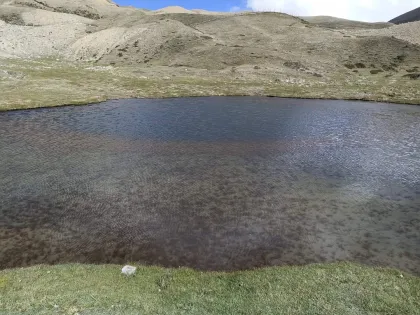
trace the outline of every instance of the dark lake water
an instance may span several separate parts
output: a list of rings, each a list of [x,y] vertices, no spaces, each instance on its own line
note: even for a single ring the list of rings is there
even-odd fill
[[[420,275],[420,107],[412,106],[339,101],[301,100],[266,98],[215,98],[111,101],[96,105],[0,113],[0,268],[72,262],[89,263],[137,263],[170,266],[185,266],[208,270],[231,270],[276,265],[342,261],[352,261],[372,265],[396,267]]]

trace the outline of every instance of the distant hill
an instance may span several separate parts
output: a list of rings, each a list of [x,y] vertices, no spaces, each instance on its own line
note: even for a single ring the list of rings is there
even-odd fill
[[[97,20],[106,16],[115,15],[123,11],[126,12],[135,10],[128,8],[121,8],[112,1],[110,0],[44,0],[40,1],[36,0],[0,0],[0,14],[12,10],[17,11],[13,8],[21,8],[21,12],[25,8],[38,9],[60,13],[65,13],[77,15],[87,18]]]
[[[413,10],[399,16],[391,20],[390,23],[399,24],[401,24],[411,22],[420,21],[420,7],[418,8]]]
[[[301,16],[302,19],[309,22],[313,25],[326,28],[335,29],[379,29],[386,28],[392,26],[392,24],[379,22],[380,23],[371,23],[358,21],[350,20],[329,16]]]
[[[199,10],[190,10],[177,6],[172,6],[153,11],[117,6],[113,1],[104,0],[0,0],[0,57],[12,57],[28,59],[58,57],[71,61],[85,61],[107,66],[142,66],[146,68],[156,66],[173,67],[177,73],[180,68],[190,68],[225,71],[233,75],[238,67],[243,66],[256,70],[266,68],[283,73],[302,74],[310,77],[331,71],[347,71],[351,73],[384,73],[392,74],[406,69],[415,74],[420,63],[420,22],[398,25],[387,23],[368,23],[325,16],[298,18],[287,14],[268,12],[256,12],[222,13]]]

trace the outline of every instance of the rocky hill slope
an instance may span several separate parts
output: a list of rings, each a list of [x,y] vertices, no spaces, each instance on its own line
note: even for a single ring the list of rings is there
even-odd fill
[[[116,14],[116,12],[130,10],[127,8],[120,9],[112,0],[66,0],[0,0],[0,5],[4,6],[0,10],[0,12],[4,10],[11,10],[17,14],[27,11],[23,8],[28,8],[45,10],[54,12],[76,14],[87,18],[96,19],[106,16]]]
[[[120,7],[108,0],[0,0],[0,58],[9,58],[2,64],[9,64],[14,60],[44,60],[53,58],[77,67],[112,67],[108,69],[129,69],[138,73],[147,73],[147,78],[160,75],[171,77],[188,73],[190,78],[205,71],[208,78],[215,77],[221,83],[225,78],[256,82],[277,82],[277,86],[284,84],[309,88],[313,85],[323,86],[342,80],[343,84],[358,82],[381,81],[416,79],[420,65],[420,22],[411,23],[398,26],[386,23],[366,23],[327,17],[309,17],[301,18],[279,13],[257,13],[253,12],[221,13],[170,7],[155,11],[140,10],[128,7]],[[362,98],[363,93],[353,88],[353,98]],[[256,94],[255,89],[250,89],[240,94]],[[393,99],[389,96],[376,99]],[[3,70],[3,82],[7,76]],[[131,96],[139,95],[133,92]]]
[[[390,23],[399,24],[401,24],[411,22],[420,21],[420,7],[418,8],[413,10],[399,16],[391,20]]]
[[[106,65],[147,64],[177,67],[184,66],[195,68],[218,69],[234,66],[267,64],[281,66],[285,64],[303,71],[326,71],[351,64],[362,63],[371,68],[383,67],[396,68],[419,59],[418,55],[420,30],[407,39],[406,31],[401,31],[386,24],[372,24],[329,18],[318,18],[303,20],[286,14],[272,13],[212,14],[185,10],[179,7],[171,7],[153,12],[146,12],[128,8],[121,8],[107,0],[74,1],[70,0],[17,0],[9,1],[1,0],[0,17],[4,22],[0,25],[0,55],[33,58],[59,56],[69,60],[88,61]],[[353,31],[369,29],[362,37]],[[416,25],[410,27],[416,31]]]

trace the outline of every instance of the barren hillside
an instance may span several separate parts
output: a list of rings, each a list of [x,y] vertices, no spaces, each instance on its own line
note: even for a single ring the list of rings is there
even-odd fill
[[[206,77],[233,78],[250,81],[255,80],[297,85],[309,88],[313,85],[326,86],[333,81],[344,80],[343,84],[359,82],[396,82],[416,79],[420,65],[420,22],[401,25],[394,25],[387,23],[366,23],[327,17],[309,17],[301,18],[279,13],[265,13],[243,12],[235,14],[211,12],[200,10],[189,10],[179,7],[170,7],[155,11],[150,11],[118,6],[107,0],[74,1],[68,0],[0,0],[0,57],[17,58],[21,60],[58,59],[78,67],[94,66],[111,67],[115,69],[138,69],[135,71],[148,73],[155,69],[148,77],[159,74],[162,69],[171,76],[176,76],[188,70],[191,77],[203,71],[212,71]],[[355,99],[365,93],[352,88]]]
[[[355,21],[329,16],[307,16],[301,18],[307,21],[314,25],[321,27],[335,29],[377,29],[386,28],[392,26],[392,23],[385,23],[381,22],[375,23],[369,23],[365,22]]]
[[[20,8],[14,12],[22,11],[26,8],[32,8],[63,13],[69,13],[78,15],[93,19],[98,19],[102,17],[112,15],[120,11],[126,11],[131,9],[125,8],[119,8],[112,0],[66,0],[0,0],[0,5],[4,6],[1,10],[7,9],[7,7],[11,7]]]

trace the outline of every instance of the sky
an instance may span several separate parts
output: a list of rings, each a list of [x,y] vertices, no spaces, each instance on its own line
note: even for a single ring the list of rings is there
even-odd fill
[[[233,11],[244,10],[267,11],[278,11],[295,15],[303,16],[308,15],[328,15],[355,20],[375,22],[382,21],[387,21],[401,14],[416,8],[420,6],[420,0],[225,0],[203,0],[199,1],[187,0],[113,0],[120,5],[131,5],[137,7],[155,10],[168,6],[181,6],[188,9],[203,9],[215,11]]]

